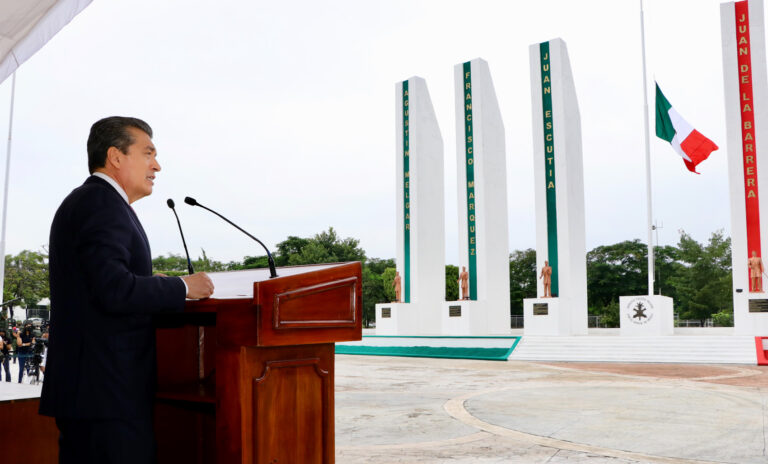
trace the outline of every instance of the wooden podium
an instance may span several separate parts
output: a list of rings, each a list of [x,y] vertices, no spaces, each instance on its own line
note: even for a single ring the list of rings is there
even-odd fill
[[[158,386],[155,421],[159,463],[333,463],[335,458],[334,437],[334,342],[362,339],[362,297],[361,263],[356,262],[279,268],[277,278],[270,279],[268,269],[261,269],[209,274],[215,284],[215,292],[210,299],[188,302],[184,313],[159,319],[157,332]]]

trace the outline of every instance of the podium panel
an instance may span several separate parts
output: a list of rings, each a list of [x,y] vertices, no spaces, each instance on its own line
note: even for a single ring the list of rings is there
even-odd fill
[[[270,463],[279,462],[334,463],[334,342],[362,339],[362,279],[360,262],[279,268],[277,278],[269,279],[268,271],[263,269],[209,274],[216,288],[214,295],[206,300],[188,301],[185,313],[159,319],[157,333],[158,359],[158,391],[156,403],[156,425],[159,462],[226,463]]]

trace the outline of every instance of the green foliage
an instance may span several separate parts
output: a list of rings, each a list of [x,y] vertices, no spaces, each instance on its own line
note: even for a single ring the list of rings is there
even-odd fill
[[[523,315],[523,299],[528,298],[535,298],[537,295],[537,282],[536,253],[534,249],[529,248],[524,250],[516,250],[511,253],[509,257],[510,300],[512,315]]]
[[[636,239],[632,241],[625,241],[612,245],[600,246],[587,253],[587,277],[588,307],[593,308],[604,308],[614,302],[618,302],[618,297],[624,295],[634,295],[647,294],[647,246]]]
[[[717,231],[712,234],[706,246],[699,243],[682,231],[678,245],[679,259],[684,265],[680,270],[671,280],[677,291],[678,299],[676,306],[681,319],[698,319],[702,321],[723,310],[732,309],[731,240],[723,235],[723,231]]]
[[[677,246],[655,247],[656,292],[672,297],[675,301],[675,309],[682,319],[706,319],[723,310],[732,311],[731,278],[731,242],[720,230],[712,234],[706,245],[700,244],[683,231]],[[647,246],[638,240],[633,240],[595,248],[587,254],[588,305],[590,314],[602,316],[601,322],[618,327],[618,297],[622,296],[647,294]]]
[[[395,268],[395,259],[388,259],[370,258],[366,260],[365,265],[367,267],[373,272],[377,274],[383,274],[387,268]]]
[[[449,265],[445,265],[445,297],[446,301],[457,301],[459,298],[459,286],[458,282],[459,270],[457,266]]]
[[[277,254],[275,261],[278,266],[284,266],[288,265],[290,257],[294,255],[301,255],[302,249],[310,243],[310,239],[293,236],[289,236],[286,240],[277,244]]]
[[[171,276],[179,276],[188,274],[188,267],[186,257],[179,254],[169,254],[166,256],[160,255],[152,260],[153,273],[162,273]],[[228,270],[226,266],[221,262],[209,259],[204,249],[201,249],[202,257],[198,257],[196,260],[192,260],[192,265],[195,272],[218,272]]]
[[[620,315],[618,299],[617,299],[605,305],[589,308],[589,314],[601,317],[600,318],[600,327],[620,327]]]
[[[733,327],[733,313],[732,309],[730,310],[723,310],[719,312],[712,315],[713,325],[717,327]]]
[[[5,271],[3,297],[3,301],[8,301],[19,297],[22,304],[26,307],[34,306],[41,300],[48,297],[50,293],[49,287],[48,256],[44,253],[25,250],[16,255],[5,255]]]
[[[655,289],[655,293],[671,297],[676,301],[678,300],[677,288],[673,282],[676,276],[683,272],[685,267],[679,260],[679,250],[673,246],[657,246],[654,250]],[[647,256],[646,258],[646,269],[647,267]],[[647,269],[645,274],[647,280]]]
[[[382,282],[382,276],[372,271],[370,267],[364,266],[362,270],[362,275],[363,327],[370,327],[371,323],[375,321],[375,303],[384,302],[384,285]]]
[[[395,264],[393,259],[383,259],[373,258],[366,261],[363,265],[363,323],[364,327],[369,327],[375,320],[375,304],[388,302],[394,300],[394,291],[391,287],[391,279],[389,283],[389,293],[387,290],[387,285],[382,276],[388,269],[394,269]]]
[[[385,269],[381,276],[382,283],[384,288],[383,289],[386,300],[383,302],[395,302],[396,295],[393,284],[396,273],[396,268],[391,267],[386,269]]]

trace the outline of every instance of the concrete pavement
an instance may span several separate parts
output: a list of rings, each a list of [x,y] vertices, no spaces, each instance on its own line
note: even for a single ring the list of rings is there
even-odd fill
[[[768,368],[743,365],[709,365],[505,362],[337,355],[336,360],[336,446],[338,463],[680,463],[708,462],[731,463],[768,463],[766,451],[768,415]]]

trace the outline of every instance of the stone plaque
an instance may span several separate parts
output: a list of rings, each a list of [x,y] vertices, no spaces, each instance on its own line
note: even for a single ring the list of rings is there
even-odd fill
[[[753,313],[754,312],[768,312],[768,299],[749,299],[749,312]]]
[[[461,317],[461,306],[459,305],[453,305],[449,306],[449,317]]]
[[[548,303],[534,303],[533,306],[533,315],[548,315]]]
[[[391,318],[391,308],[387,307],[385,307],[381,309],[381,317],[384,318]]]

